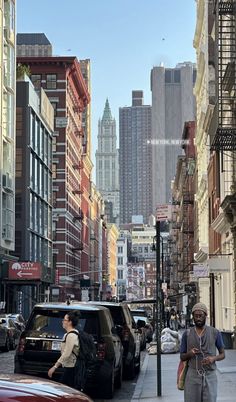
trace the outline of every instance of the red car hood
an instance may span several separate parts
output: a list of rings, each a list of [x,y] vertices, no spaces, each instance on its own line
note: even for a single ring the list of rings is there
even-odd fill
[[[93,402],[90,398],[84,394],[76,390],[61,384],[55,382],[40,378],[23,375],[15,374],[0,374],[0,401],[3,402],[7,401],[22,402],[26,401],[39,402],[55,401],[59,402]]]

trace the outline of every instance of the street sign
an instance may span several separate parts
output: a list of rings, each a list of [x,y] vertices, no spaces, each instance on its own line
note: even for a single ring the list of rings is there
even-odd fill
[[[41,264],[37,262],[9,262],[9,265],[8,278],[12,280],[33,280],[37,279],[37,280],[41,279]]]
[[[163,204],[161,205],[157,205],[156,210],[156,220],[159,221],[163,221],[170,220],[171,218],[171,207],[173,207],[169,204]]]
[[[204,277],[208,277],[209,276],[209,272],[208,265],[206,264],[192,264],[193,266],[193,277],[198,278]]]
[[[208,262],[209,270],[210,273],[218,273],[230,272],[230,257],[228,256],[220,256],[220,255],[218,256],[209,258],[207,262]]]

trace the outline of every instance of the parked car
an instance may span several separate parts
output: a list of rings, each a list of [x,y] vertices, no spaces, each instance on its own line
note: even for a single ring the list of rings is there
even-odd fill
[[[140,360],[141,338],[140,333],[134,320],[126,303],[122,303],[108,302],[102,301],[96,302],[90,301],[91,304],[103,306],[109,308],[115,325],[118,333],[120,337],[124,348],[123,359],[124,377],[132,380],[135,376],[135,372],[139,372],[140,368]]]
[[[143,350],[146,348],[146,330],[145,326],[146,324],[144,320],[142,319],[145,317],[135,317],[135,316],[133,317],[139,331],[140,335],[140,349]]]
[[[10,349],[14,350],[17,344],[18,344],[20,335],[20,331],[16,326],[13,320],[6,315],[1,315],[0,318],[0,324],[1,326],[6,328],[7,332],[6,333],[5,349],[6,351]]]
[[[50,401],[63,402],[92,402],[92,400],[85,394],[63,385],[58,386],[58,383],[51,381],[39,378],[27,376],[18,375],[14,374],[0,374],[0,401],[3,402],[29,402],[46,402]]]
[[[134,319],[139,328],[140,328],[142,329],[142,333],[144,338],[144,342],[143,343],[145,349],[146,343],[146,342],[150,343],[152,341],[153,337],[153,328],[148,318],[143,316],[133,316]]]
[[[27,374],[47,377],[48,370],[56,361],[60,355],[61,344],[63,336],[65,332],[61,322],[64,316],[68,311],[75,310],[79,310],[81,315],[77,329],[82,330],[92,335],[94,338],[97,349],[97,362],[90,368],[85,388],[87,390],[98,386],[101,391],[104,398],[112,398],[114,391],[114,386],[120,387],[122,380],[122,365],[123,347],[119,337],[116,332],[112,318],[109,310],[104,307],[75,303],[69,305],[62,303],[43,303],[34,306],[25,329],[21,335],[19,345],[16,352],[15,359],[15,373]],[[57,369],[55,375],[55,379],[59,379],[63,369]]]
[[[25,321],[22,315],[17,313],[10,313],[12,314],[8,314],[8,317],[12,319],[14,322],[17,328],[22,332],[25,328]]]
[[[10,350],[10,339],[7,328],[3,325],[3,324],[5,320],[2,318],[0,318],[0,349],[7,352],[8,351]]]

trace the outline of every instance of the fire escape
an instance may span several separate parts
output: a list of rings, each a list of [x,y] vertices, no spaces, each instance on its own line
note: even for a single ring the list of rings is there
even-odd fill
[[[235,98],[236,90],[235,72],[236,52],[236,36],[235,32],[236,22],[236,7],[235,0],[219,0],[215,7],[216,19],[216,36],[218,56],[217,71],[218,85],[217,90],[218,94],[218,103],[215,107],[213,118],[215,121],[215,126],[211,133],[211,149],[217,151],[235,151],[236,147],[236,102]]]
[[[189,282],[189,273],[191,270],[191,264],[193,261],[193,242],[194,232],[193,228],[194,224],[194,216],[193,212],[194,196],[192,184],[192,178],[195,167],[195,161],[193,157],[189,157],[186,155],[184,160],[182,164],[181,175],[182,176],[181,183],[180,206],[180,220],[179,243],[179,247],[180,253],[178,273],[178,283],[185,282]]]

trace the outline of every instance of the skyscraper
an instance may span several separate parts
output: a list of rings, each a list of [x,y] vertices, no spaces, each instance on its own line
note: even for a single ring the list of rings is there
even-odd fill
[[[120,108],[119,115],[119,125],[120,133],[119,137],[120,147],[120,203],[121,223],[130,223],[132,219],[132,215],[142,215],[146,224],[149,216],[152,212],[152,203],[151,148],[150,144],[151,136],[151,106],[147,105],[143,105],[143,91],[132,91],[132,106]]]
[[[181,148],[181,141],[183,129],[185,121],[190,121],[195,120],[195,101],[193,93],[193,88],[196,77],[196,70],[193,63],[187,62],[178,64],[175,68],[154,67],[151,72],[152,110],[152,139],[151,143],[152,155],[152,180],[153,198],[152,203],[154,212],[157,204],[165,204],[171,201],[171,181],[174,177],[178,155],[182,153]]]
[[[116,121],[112,116],[110,106],[107,98],[102,119],[98,123],[98,148],[96,152],[96,186],[103,196],[105,203],[108,205],[111,212],[108,217],[109,223],[119,223],[119,170],[118,151],[116,145],[117,141],[116,130]]]

